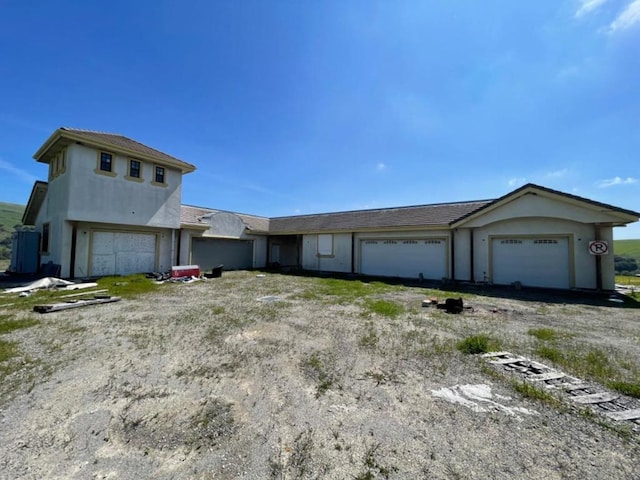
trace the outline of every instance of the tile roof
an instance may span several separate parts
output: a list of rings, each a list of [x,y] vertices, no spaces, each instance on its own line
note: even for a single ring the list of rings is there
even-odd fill
[[[124,136],[119,134],[80,129],[76,129],[67,127],[62,127],[58,129],[35,155],[38,160],[43,156],[49,148],[61,139],[66,138],[85,141],[90,144],[97,144],[103,146],[108,146],[116,150],[122,150],[126,152],[153,158],[160,163],[165,163],[179,168],[184,172],[190,172],[195,170],[195,166],[177,158]]]
[[[272,218],[269,225],[269,233],[274,234],[332,231],[348,231],[378,228],[400,228],[448,225],[458,219],[491,203],[491,200],[414,206],[320,214]]]
[[[201,226],[208,225],[200,221],[203,216],[208,214],[222,212],[221,210],[211,209],[186,205],[181,205],[181,225],[197,225]],[[226,213],[233,213],[239,217],[247,226],[251,230],[255,232],[266,233],[269,231],[269,220],[268,218],[231,212]]]

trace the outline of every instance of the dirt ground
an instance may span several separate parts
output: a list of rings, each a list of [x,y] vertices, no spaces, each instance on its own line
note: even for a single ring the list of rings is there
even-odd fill
[[[421,303],[434,294],[442,301],[451,294],[410,287],[361,284],[355,293],[331,294],[324,279],[246,272],[225,272],[222,278],[181,285],[163,285],[160,291],[131,300],[41,315],[27,311],[15,312],[16,319],[36,318],[40,323],[2,337],[18,343],[24,368],[4,379],[0,407],[0,479],[283,479],[306,478],[353,479],[640,479],[640,434],[635,426],[622,431],[614,424],[576,408],[528,398],[515,391],[507,376],[493,374],[481,355],[465,355],[456,348],[456,341],[480,332],[502,341],[503,349],[536,359],[536,339],[528,331],[547,327],[566,332],[571,342],[623,357],[629,370],[640,369],[640,310],[604,300],[586,303],[573,297],[540,298],[520,293],[520,298],[470,294],[464,297],[468,309],[456,316]]]

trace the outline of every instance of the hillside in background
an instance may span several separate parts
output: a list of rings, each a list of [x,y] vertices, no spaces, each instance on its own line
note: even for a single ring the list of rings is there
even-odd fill
[[[615,257],[615,269],[617,274],[636,274],[640,273],[640,239],[635,239],[631,240],[614,240],[614,244],[613,249]]]
[[[11,250],[11,235],[14,230],[16,225],[21,225],[22,216],[25,208],[25,206],[16,204],[0,202],[0,260],[9,259]]]

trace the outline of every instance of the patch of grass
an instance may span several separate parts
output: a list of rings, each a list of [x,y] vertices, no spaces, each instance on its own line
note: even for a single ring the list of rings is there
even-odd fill
[[[319,398],[337,383],[337,379],[331,372],[332,369],[327,365],[328,360],[320,357],[318,354],[313,354],[302,362],[302,369],[306,374],[317,382],[315,398]]]
[[[364,302],[368,312],[374,313],[385,317],[394,318],[398,316],[404,312],[404,307],[398,303],[386,300],[378,299],[368,299]]]
[[[318,279],[313,286],[315,292],[321,296],[327,296],[338,297],[337,300],[340,303],[344,303],[357,300],[368,296],[391,292],[403,287],[401,287],[385,284],[381,282],[363,282],[359,280],[346,280],[329,278],[327,279]]]
[[[563,364],[564,355],[560,349],[554,346],[550,346],[542,344],[538,344],[535,351],[538,356],[542,358],[547,359],[557,364]]]
[[[114,276],[104,277],[97,280],[99,288],[108,289],[110,295],[115,296],[119,296],[125,298],[131,298],[140,295],[156,291],[165,285],[155,283],[152,279],[146,278],[144,274],[138,274],[127,276]]]
[[[379,339],[372,322],[367,322],[367,330],[365,334],[361,337],[358,342],[361,347],[370,348],[374,348],[377,346]]]
[[[5,315],[0,315],[0,334],[6,334],[19,329],[27,328],[40,323],[39,320],[33,319],[28,319],[14,320],[13,316],[4,314]]]
[[[517,380],[511,382],[512,388],[523,397],[544,403],[555,408],[561,408],[564,406],[561,400],[549,392],[530,383]]]
[[[377,460],[376,455],[380,447],[380,443],[374,443],[366,448],[363,461],[364,465],[364,471],[354,478],[357,480],[372,480],[379,478],[389,479],[391,474],[392,473],[397,471],[397,467],[388,467],[384,466]]]
[[[611,389],[625,395],[637,398],[640,398],[640,383],[633,383],[621,381],[609,381],[606,385]]]
[[[538,340],[545,341],[552,341],[558,339],[558,333],[555,329],[549,328],[540,328],[536,329],[529,329],[527,333],[532,336],[536,337]]]
[[[19,351],[15,342],[11,342],[0,339],[0,362],[6,361],[18,355]]]
[[[500,343],[496,338],[492,338],[485,334],[479,334],[467,337],[458,342],[456,346],[463,354],[475,354],[486,353],[490,351],[500,350]]]

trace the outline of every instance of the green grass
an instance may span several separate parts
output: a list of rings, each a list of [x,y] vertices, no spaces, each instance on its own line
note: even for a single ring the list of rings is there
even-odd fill
[[[543,341],[553,342],[562,339],[573,337],[573,334],[566,332],[561,332],[556,330],[552,328],[538,328],[536,329],[529,329],[527,333],[532,336],[536,337],[538,340]]]
[[[512,388],[523,397],[544,403],[555,408],[561,408],[563,405],[562,401],[548,391],[534,385],[530,383],[518,380],[513,380],[511,383]]]
[[[486,334],[478,334],[467,337],[458,342],[456,346],[462,353],[469,354],[475,354],[486,353],[490,351],[500,350],[500,342],[496,339],[491,337]]]
[[[398,316],[404,312],[404,307],[397,303],[390,301],[378,299],[366,299],[365,304],[367,311],[373,313],[390,318],[394,318]]]
[[[625,256],[634,258],[640,261],[640,239],[632,239],[628,240],[614,240],[614,244],[613,249],[615,255],[620,256]]]
[[[629,285],[636,286],[640,291],[640,277],[634,276],[630,276],[616,275],[615,278],[615,282],[616,284],[625,285]]]
[[[35,325],[39,323],[39,321],[35,319],[30,319],[14,320],[11,315],[4,314],[0,314],[0,335],[9,333],[16,330],[29,327]]]
[[[164,285],[162,285],[154,282],[152,279],[146,278],[144,274],[138,274],[122,277],[116,276],[104,277],[97,280],[98,288],[106,288],[111,296],[119,296],[125,298],[131,298],[140,295],[156,291]]]

